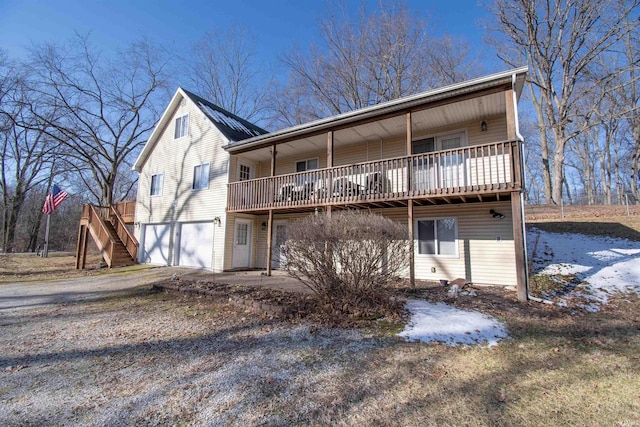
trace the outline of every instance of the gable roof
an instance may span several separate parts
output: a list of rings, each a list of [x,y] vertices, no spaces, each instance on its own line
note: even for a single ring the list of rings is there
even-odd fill
[[[385,115],[396,114],[436,102],[453,98],[457,96],[499,87],[508,87],[513,89],[519,99],[529,67],[525,66],[462,82],[416,94],[333,116],[283,129],[266,134],[255,136],[245,140],[232,141],[222,147],[230,153],[239,153],[280,143],[327,131],[340,126],[348,126],[366,120],[374,120]]]
[[[176,109],[179,106],[182,99],[188,99],[192,102],[202,111],[204,115],[220,132],[227,141],[227,144],[256,137],[267,133],[267,131],[246,120],[239,117],[201,97],[179,87],[172,98],[153,131],[132,167],[133,170],[140,172],[144,164],[152,152],[160,136],[171,120]]]

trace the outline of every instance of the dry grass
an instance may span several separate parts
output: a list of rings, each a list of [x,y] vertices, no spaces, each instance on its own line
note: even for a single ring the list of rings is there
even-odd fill
[[[640,330],[640,300],[619,300],[605,312],[593,314],[538,304],[519,305],[509,293],[497,288],[479,288],[479,296],[451,298],[436,289],[413,291],[461,307],[480,309],[500,317],[508,325],[512,338],[491,349],[406,343],[373,330],[326,329],[312,324],[262,319],[235,307],[199,297],[151,292],[146,289],[122,292],[100,300],[0,313],[2,355],[0,359],[0,419],[1,425],[214,425],[253,426],[261,425],[478,426],[507,426],[640,425]]]
[[[527,224],[551,232],[559,232],[578,233],[590,235],[605,236],[620,238],[624,238],[635,241],[640,241],[640,207],[633,205],[630,216],[626,215],[626,208],[618,206],[571,206],[565,208],[565,216],[563,220],[559,213],[559,207],[527,207],[525,211]]]
[[[43,258],[34,254],[0,254],[0,284],[4,283],[39,280],[45,280],[55,278],[68,278],[99,274],[103,274],[110,273],[108,269],[98,267],[102,256],[95,254],[87,254],[86,270],[75,270],[75,258],[72,254],[66,253],[50,253],[48,258]],[[117,271],[134,271],[148,267],[144,265],[129,266],[131,267],[118,268]]]

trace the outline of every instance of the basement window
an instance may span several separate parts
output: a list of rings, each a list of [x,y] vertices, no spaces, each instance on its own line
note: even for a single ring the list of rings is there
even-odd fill
[[[419,255],[449,256],[454,257],[458,256],[458,241],[457,218],[449,217],[451,218],[419,219],[416,222],[417,237],[416,248]]]

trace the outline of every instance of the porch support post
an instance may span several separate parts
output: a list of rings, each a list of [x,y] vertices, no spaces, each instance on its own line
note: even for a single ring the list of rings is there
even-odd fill
[[[514,240],[516,271],[516,280],[518,300],[525,303],[528,299],[527,278],[527,269],[525,253],[523,224],[522,217],[522,207],[520,198],[521,196],[519,191],[511,192],[511,204],[513,228]]]
[[[327,134],[327,168],[329,169],[333,167],[333,154],[334,134],[333,130],[329,130]],[[327,198],[331,199],[333,192],[333,186],[332,173],[330,170],[327,175]],[[326,215],[330,217],[332,212],[332,206],[327,204],[326,209]]]
[[[276,147],[274,144],[271,148],[271,162],[270,175],[271,177],[275,176],[276,164],[276,153],[277,155]]]
[[[267,276],[271,276],[272,270],[271,263],[272,265],[272,250],[273,216],[273,209],[270,209],[268,213],[267,238]],[[276,145],[271,146],[271,159],[270,176],[273,177],[275,176],[276,166],[276,153],[277,155]],[[270,193],[275,194],[275,189]]]
[[[510,140],[515,140],[516,138],[515,108],[513,90],[509,89],[504,92],[505,96],[506,111],[507,137]]]
[[[409,256],[410,264],[409,268],[410,276],[410,284],[413,289],[415,286],[415,259],[414,236],[414,229],[413,200],[409,198],[407,207],[408,209],[408,230],[410,250]]]
[[[271,266],[272,260],[272,250],[273,216],[273,209],[270,209],[269,211],[267,231],[267,276],[271,276],[272,270]]]
[[[406,151],[408,156],[412,155],[412,113],[407,111],[406,116],[406,135],[407,133],[406,142]]]
[[[412,153],[412,113],[407,111],[406,116],[406,155],[411,157]],[[407,185],[406,191],[410,198],[411,197],[412,191],[412,178],[411,161],[408,161],[407,164],[407,177],[406,175]]]

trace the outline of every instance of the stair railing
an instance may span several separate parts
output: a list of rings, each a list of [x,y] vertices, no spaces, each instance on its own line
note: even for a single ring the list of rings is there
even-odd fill
[[[112,204],[110,207],[110,220],[119,238],[127,249],[127,251],[134,261],[137,259],[138,250],[139,244],[136,238],[134,237],[126,226],[124,221],[118,210]]]
[[[83,211],[83,217],[86,213],[87,217],[88,229],[92,235],[108,266],[111,267],[113,260],[113,253],[115,245],[115,242],[111,236],[104,222],[103,216],[104,208],[98,207],[101,212],[98,212],[95,205],[84,205],[89,207],[87,211]]]

